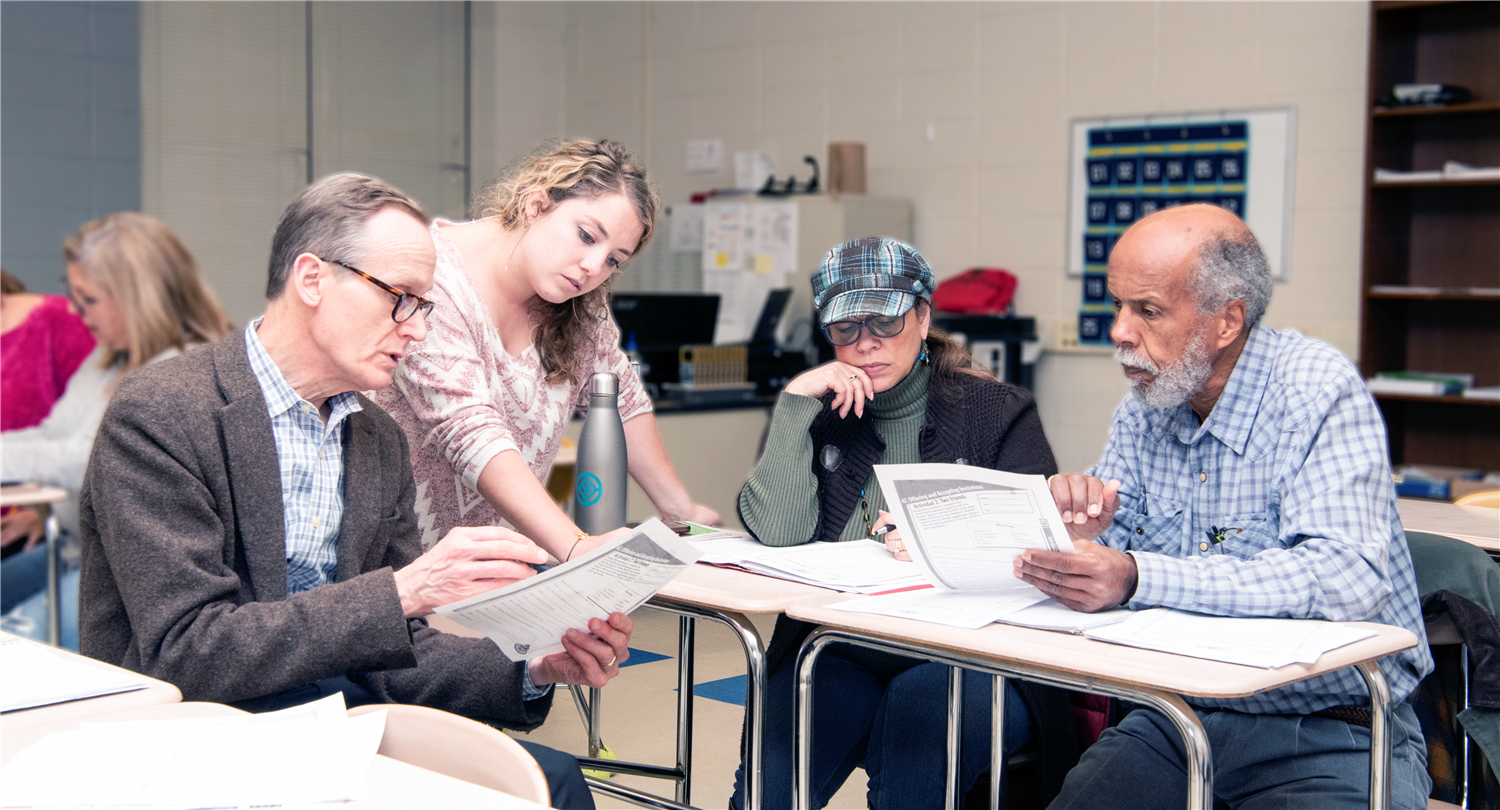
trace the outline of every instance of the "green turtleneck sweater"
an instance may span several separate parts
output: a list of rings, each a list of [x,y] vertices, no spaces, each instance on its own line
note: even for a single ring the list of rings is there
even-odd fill
[[[772,546],[789,546],[809,543],[816,528],[820,499],[817,479],[812,470],[816,451],[808,431],[823,405],[819,399],[783,392],[775,408],[764,452],[738,497],[741,514],[748,527],[762,543]],[[919,364],[892,389],[879,393],[864,407],[874,415],[876,429],[886,445],[878,464],[916,463],[920,461],[919,438],[926,411],[930,368]],[[872,472],[861,497],[861,506],[851,515],[840,535],[840,541],[865,539],[871,530],[878,527],[878,512],[886,506],[876,478]],[[846,418],[854,418],[852,409]]]

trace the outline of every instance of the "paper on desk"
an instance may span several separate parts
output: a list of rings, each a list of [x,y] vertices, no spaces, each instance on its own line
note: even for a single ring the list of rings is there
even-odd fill
[[[1375,635],[1374,632],[1327,621],[1272,618],[1239,618],[1208,616],[1171,609],[1155,608],[1138,612],[1125,622],[1085,631],[1088,638],[1193,657],[1262,668],[1277,668],[1296,663],[1314,663],[1323,653]]]
[[[1013,474],[967,465],[928,464],[875,465],[874,469],[906,548],[935,588],[973,591],[1036,590],[1014,577],[1012,562],[1026,548],[1070,552],[1074,549],[1043,476]]]
[[[613,612],[631,613],[700,557],[697,550],[653,518],[634,530],[582,556],[540,574],[505,587],[437,608],[437,612],[489,637],[513,661],[527,660],[563,651],[562,636],[569,627],[586,632],[589,618],[606,618]]]
[[[1119,608],[1091,613],[1076,611],[1052,599],[1048,598],[1017,611],[997,618],[997,622],[1051,631],[1078,634],[1126,621],[1136,615],[1135,611]]]
[[[148,688],[149,681],[133,673],[94,666],[63,653],[55,652],[38,644],[7,634],[0,634],[0,713]]]
[[[1029,591],[975,592],[928,589],[872,596],[829,605],[830,609],[920,620],[968,629],[977,629],[1047,598],[1039,591],[1032,587]]]
[[[174,721],[83,724],[78,730],[53,733],[16,755],[0,772],[4,789],[0,802],[5,807],[67,804],[84,805],[195,807],[257,806],[366,799],[365,776],[379,746],[385,723],[384,711],[349,719],[343,712],[342,694],[322,700],[334,705],[290,716],[279,713]]]
[[[816,542],[788,548],[765,547],[741,560],[740,566],[751,572],[846,592],[873,593],[927,585],[920,570],[910,563],[896,560],[882,543],[862,541]]]

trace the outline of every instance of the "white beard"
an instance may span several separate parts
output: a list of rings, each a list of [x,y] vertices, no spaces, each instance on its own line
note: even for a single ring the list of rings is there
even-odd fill
[[[1212,372],[1212,363],[1205,335],[1201,333],[1190,342],[1177,362],[1165,367],[1159,367],[1142,353],[1122,346],[1117,348],[1115,359],[1123,366],[1146,371],[1152,376],[1147,379],[1131,378],[1131,393],[1141,402],[1151,408],[1164,411],[1173,409],[1201,391]]]

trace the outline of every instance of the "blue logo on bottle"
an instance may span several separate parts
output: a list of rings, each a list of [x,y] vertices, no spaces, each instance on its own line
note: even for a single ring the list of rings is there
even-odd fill
[[[594,473],[584,472],[578,475],[575,490],[576,501],[583,506],[591,506],[597,503],[602,496],[603,490],[601,481]]]

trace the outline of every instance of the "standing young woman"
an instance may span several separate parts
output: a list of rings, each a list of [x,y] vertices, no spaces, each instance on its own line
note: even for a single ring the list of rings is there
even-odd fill
[[[4,433],[3,479],[37,482],[66,488],[74,497],[56,507],[63,527],[72,537],[77,535],[77,495],[96,433],[116,384],[129,371],[224,336],[230,329],[229,321],[204,283],[192,253],[163,222],[140,212],[119,212],[85,224],[64,244],[67,291],[75,308],[97,342],[97,348],[69,379],[64,391],[40,425]],[[3,568],[4,605],[28,616],[41,616],[46,563],[44,547],[39,546],[5,561]],[[63,579],[63,645],[77,649],[76,571]]]
[[[630,472],[664,518],[716,523],[719,515],[692,501],[665,455],[649,401],[619,345],[619,333],[606,306],[610,277],[650,240],[659,203],[637,158],[616,142],[575,141],[538,151],[518,161],[476,201],[482,218],[461,224],[436,219],[430,227],[438,254],[427,337],[402,358],[393,385],[374,397],[407,433],[417,486],[416,510],[426,548],[457,526],[505,524],[527,536],[562,561],[602,543],[583,534],[547,494],[544,485],[572,412],[588,409],[588,379],[598,371],[619,376],[619,409],[626,435]]]

